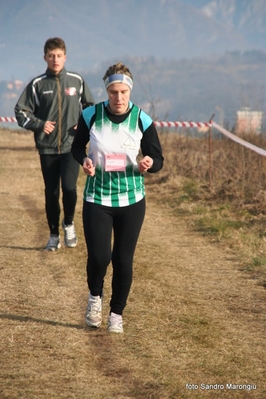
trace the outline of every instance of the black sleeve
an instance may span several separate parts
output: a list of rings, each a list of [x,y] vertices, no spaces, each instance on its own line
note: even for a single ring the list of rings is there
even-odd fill
[[[81,165],[83,165],[83,161],[86,156],[87,158],[87,145],[90,140],[90,131],[83,117],[83,115],[81,115],[79,121],[76,133],[72,144],[71,151],[75,160]]]
[[[90,89],[86,83],[87,82],[83,81],[83,90],[82,101],[82,105],[83,109],[87,108],[89,106],[94,105],[95,101]]]
[[[153,160],[153,166],[147,171],[150,173],[155,173],[162,169],[163,165],[164,158],[162,154],[162,151],[157,131],[153,123],[143,132],[143,136],[141,142],[141,149],[143,156],[150,156]],[[140,124],[142,125],[141,121],[140,119]]]
[[[44,130],[45,121],[40,119],[35,116],[37,109],[36,101],[34,92],[32,88],[33,86],[31,81],[26,87],[22,93],[18,101],[15,106],[14,110],[18,125],[23,128],[35,132],[40,132]]]

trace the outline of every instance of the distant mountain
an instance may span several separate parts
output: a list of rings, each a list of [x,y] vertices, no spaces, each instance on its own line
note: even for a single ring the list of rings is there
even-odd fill
[[[170,120],[208,121],[214,112],[216,122],[232,127],[236,121],[236,112],[243,107],[248,107],[252,110],[264,111],[263,123],[266,129],[266,115],[265,111],[266,95],[265,75],[266,67],[266,52],[254,51],[243,52],[227,52],[222,56],[200,57],[191,59],[171,60],[158,60],[153,57],[125,57],[123,61],[129,66],[133,74],[134,84],[131,99],[143,109],[150,114],[153,119]],[[0,116],[13,116],[13,108],[24,85],[23,81],[16,80],[7,82],[0,82]],[[82,75],[89,85],[97,103],[107,98],[102,78],[107,66],[101,65],[97,71],[88,71]]]
[[[202,11],[209,17],[223,24],[229,25],[235,29],[247,39],[250,45],[254,48],[265,48],[266,42],[266,0],[215,0],[210,2],[206,2],[202,8]]]
[[[43,45],[47,38],[57,36],[63,37],[67,46],[67,57],[66,69],[81,72],[92,89],[96,101],[100,101],[106,96],[101,78],[110,64],[119,60],[126,62],[133,72],[135,84],[132,96],[135,101],[160,119],[208,119],[215,110],[222,115],[225,121],[233,125],[236,111],[244,105],[263,111],[266,103],[265,75],[266,65],[265,59],[266,49],[266,0],[75,0],[0,0],[0,116],[12,116],[14,105],[22,89],[31,78],[43,72],[46,67],[43,57]]]
[[[60,36],[65,39],[68,51],[67,68],[81,72],[97,68],[100,63],[113,59],[120,59],[127,55],[137,57],[154,57],[168,60],[222,54],[226,51],[255,49],[265,50],[266,9],[265,0],[223,0],[209,1],[189,0],[185,1],[175,0],[88,0],[20,0],[1,1],[0,22],[0,59],[5,61],[0,63],[0,80],[18,79],[27,80],[44,70],[43,47],[45,40],[49,37]]]

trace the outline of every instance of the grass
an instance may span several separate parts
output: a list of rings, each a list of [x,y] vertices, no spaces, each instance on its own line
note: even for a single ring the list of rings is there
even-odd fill
[[[251,270],[251,275],[256,269],[256,276],[260,281],[261,285],[265,286],[266,280],[266,269],[264,261],[266,250],[265,236],[266,226],[266,179],[265,171],[266,161],[263,157],[227,139],[212,140],[212,163],[211,167],[212,179],[210,183],[210,155],[207,136],[196,138],[173,133],[165,132],[161,137],[164,154],[167,154],[167,161],[161,174],[151,179],[151,186],[157,189],[156,183],[160,184],[163,200],[167,202],[175,215],[187,218],[189,223],[193,228],[214,241],[218,241],[224,245],[235,250],[241,262],[245,264],[244,270]],[[262,148],[266,146],[266,137],[262,135],[246,135],[244,139]],[[256,267],[251,267],[254,262],[256,258]]]
[[[203,170],[209,157],[201,158],[200,147],[206,148],[205,141],[182,141],[182,145],[177,145],[181,138],[162,134],[162,143],[166,160],[164,169],[159,175],[147,176],[147,213],[135,255],[133,284],[124,316],[125,333],[121,335],[108,334],[106,330],[112,271],[110,266],[105,281],[104,320],[101,329],[91,330],[85,326],[84,315],[87,299],[85,264],[87,255],[82,229],[81,217],[84,176],[80,174],[78,185],[78,201],[75,221],[79,242],[78,247],[73,249],[62,248],[56,253],[47,253],[42,250],[48,237],[47,225],[44,213],[43,186],[38,157],[34,149],[32,135],[28,133],[0,131],[0,216],[2,231],[0,246],[0,329],[0,399],[86,399],[92,397],[96,399],[138,399],[245,398],[264,399],[266,394],[265,377],[265,306],[266,292],[263,286],[264,279],[262,271],[265,266],[264,227],[265,217],[262,208],[262,196],[257,202],[247,201],[244,180],[239,181],[240,189],[234,179],[233,188],[227,189],[225,183],[217,179],[211,191],[208,186],[208,176]],[[255,384],[257,389],[228,389],[225,384]],[[224,385],[218,389],[207,389],[210,384]],[[229,196],[220,195],[222,186]],[[193,159],[187,156],[195,152]]]

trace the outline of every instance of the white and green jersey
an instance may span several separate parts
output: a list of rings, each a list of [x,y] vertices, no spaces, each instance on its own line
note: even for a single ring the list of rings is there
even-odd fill
[[[90,202],[112,207],[121,207],[133,204],[141,200],[145,195],[144,178],[138,169],[137,159],[140,148],[140,144],[143,134],[139,126],[140,110],[137,106],[130,103],[131,111],[125,120],[121,123],[114,123],[108,117],[105,111],[105,107],[108,102],[104,102],[88,108],[83,111],[83,117],[90,130],[90,142],[88,156],[92,161],[95,168],[95,176],[87,176],[84,192],[84,200]],[[109,157],[118,157],[124,158],[125,167],[123,171],[107,171],[106,160]],[[151,118],[142,111],[142,123],[147,126],[152,123]],[[91,118],[95,116],[95,120],[91,127]]]

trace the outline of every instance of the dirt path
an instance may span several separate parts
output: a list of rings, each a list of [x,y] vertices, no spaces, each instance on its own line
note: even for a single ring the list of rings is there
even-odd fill
[[[134,281],[124,317],[126,333],[118,336],[106,333],[106,319],[101,329],[92,331],[85,327],[83,318],[87,300],[87,292],[85,270],[86,254],[81,222],[83,176],[80,175],[76,225],[80,244],[74,249],[63,248],[56,253],[46,253],[42,249],[49,237],[43,209],[43,186],[38,157],[34,149],[32,134],[0,131],[0,218],[1,222],[0,253],[0,399],[14,398],[33,399],[71,398],[84,399],[167,399],[213,397],[224,398],[266,398],[265,373],[265,337],[266,291],[239,271],[240,267],[234,254],[210,243],[190,230],[183,219],[174,217],[167,208],[158,208],[148,192],[147,213],[135,258]],[[104,313],[107,319],[111,273],[110,269],[106,279]]]

